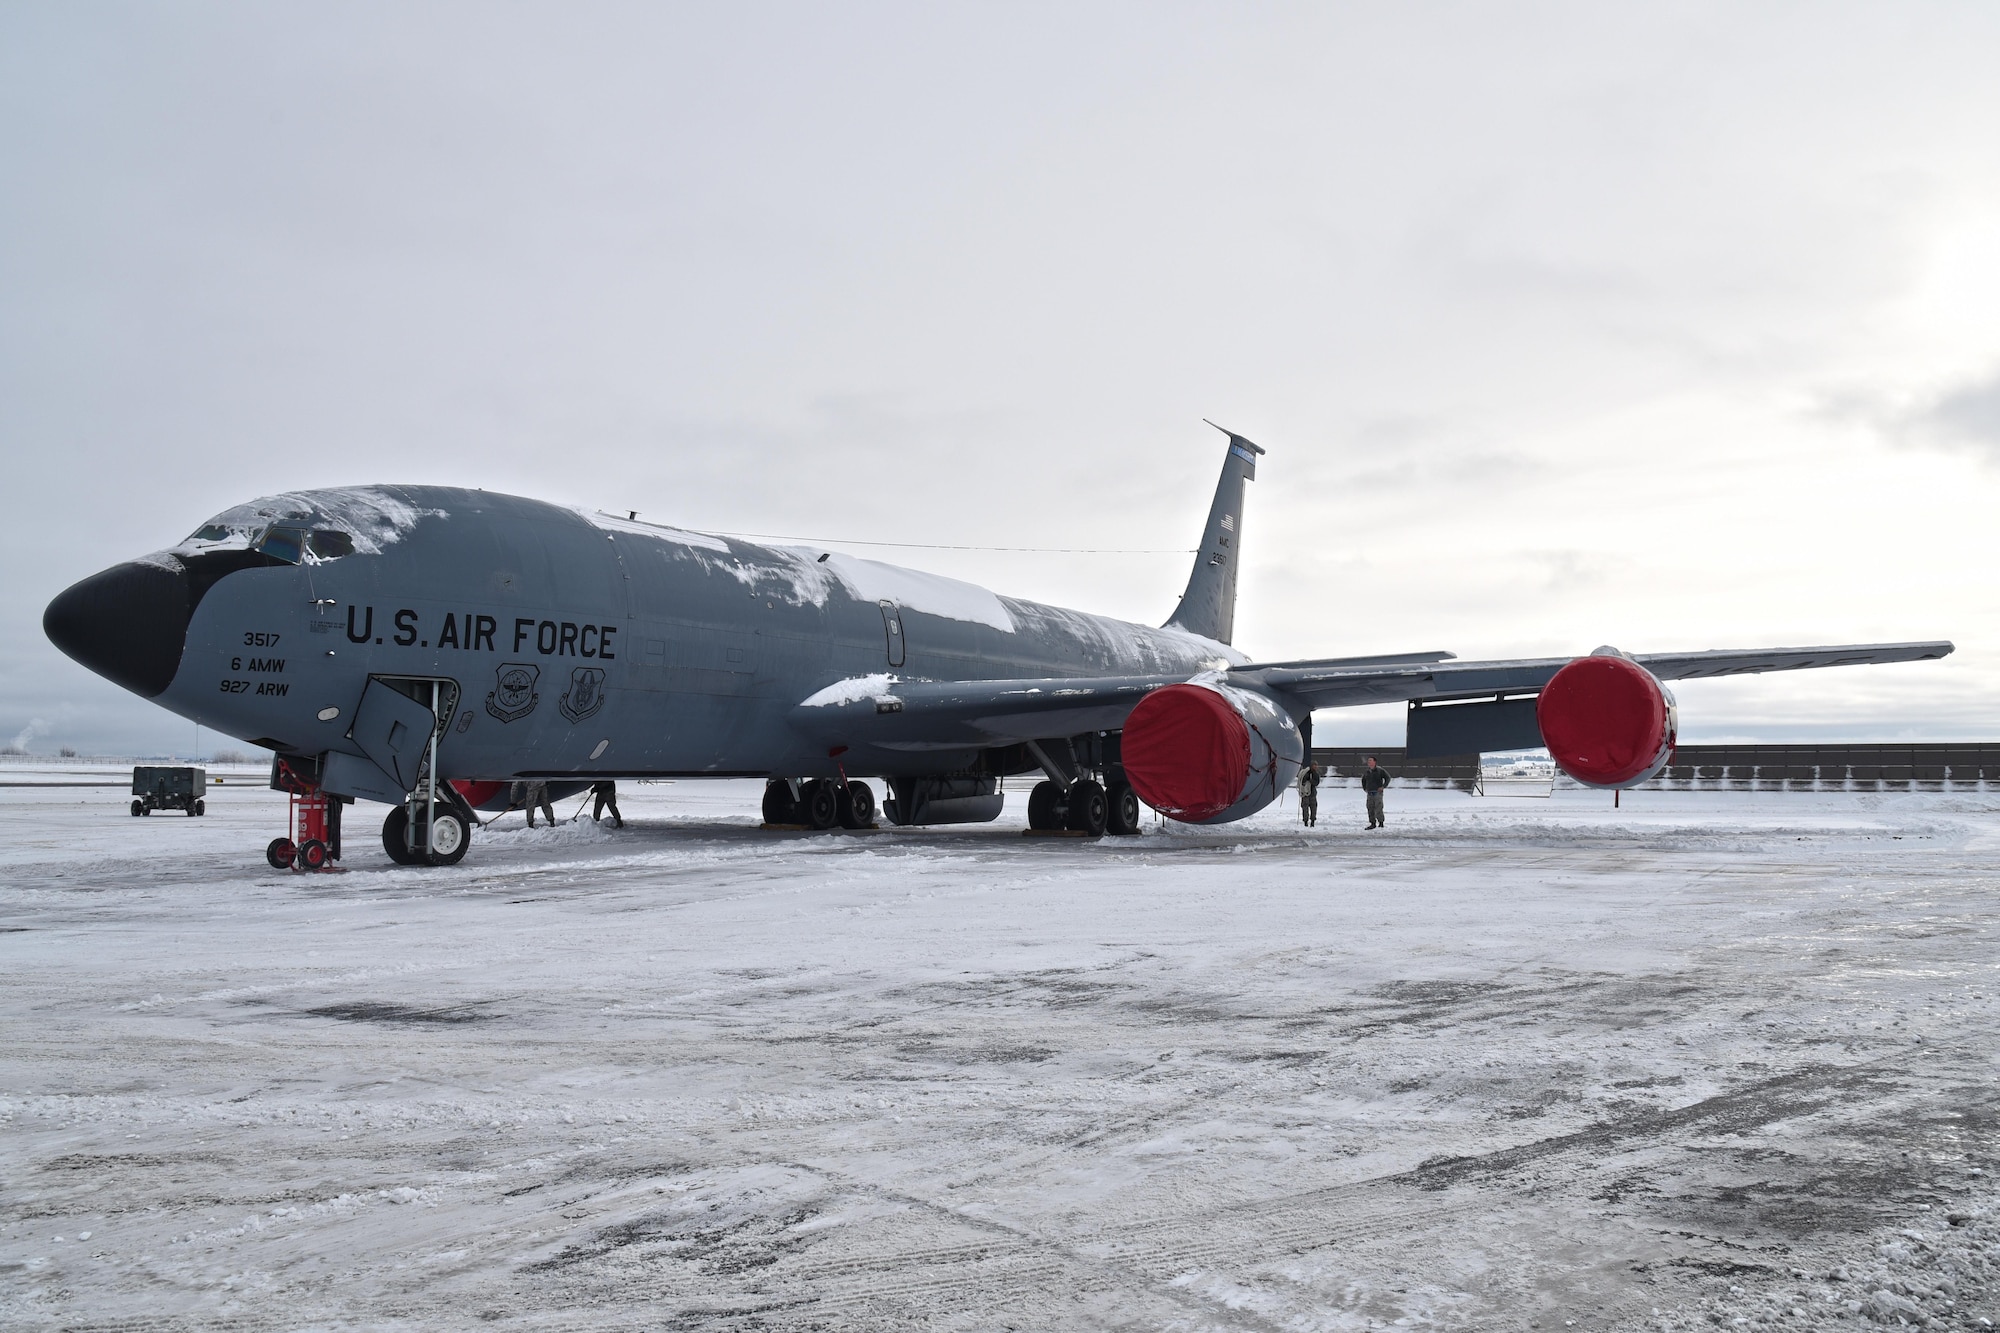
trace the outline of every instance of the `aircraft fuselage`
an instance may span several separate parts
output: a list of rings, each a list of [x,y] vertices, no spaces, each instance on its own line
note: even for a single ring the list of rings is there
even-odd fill
[[[347,735],[370,677],[453,681],[457,697],[439,749],[439,777],[500,779],[521,776],[897,776],[946,772],[973,763],[976,749],[845,752],[791,724],[800,702],[834,682],[877,674],[932,680],[1091,676],[1208,669],[1246,660],[1229,647],[1176,629],[1157,629],[994,594],[970,584],[821,550],[764,545],[616,520],[517,497],[449,488],[387,487],[298,493],[223,514],[182,546],[78,585],[51,612],[52,635],[67,614],[115,624],[119,595],[157,604],[168,581],[178,580],[189,607],[177,661],[163,661],[176,627],[133,623],[129,645],[63,645],[93,667],[92,652],[147,654],[158,703],[215,730],[294,754],[359,753]],[[120,595],[111,576],[122,571],[144,591]]]

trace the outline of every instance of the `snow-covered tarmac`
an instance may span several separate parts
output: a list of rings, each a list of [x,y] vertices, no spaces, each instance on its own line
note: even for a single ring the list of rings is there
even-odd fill
[[[0,1318],[4,1328],[1045,1329],[1614,1328],[2000,1322],[2000,1118],[1995,927],[2000,794],[1659,793],[1510,800],[1392,789],[1388,830],[1363,834],[1359,792],[1327,791],[1321,828],[1304,833],[1288,808],[1221,830],[1162,829],[1098,843],[1022,837],[1021,794],[999,826],[827,836],[759,832],[754,783],[629,786],[626,829],[494,827],[457,869],[393,869],[378,847],[379,807],[358,807],[344,875],[273,873],[261,861],[284,804],[253,782],[211,791],[208,818],[129,818],[119,789],[0,787]],[[13,767],[0,780],[79,779],[80,770]]]

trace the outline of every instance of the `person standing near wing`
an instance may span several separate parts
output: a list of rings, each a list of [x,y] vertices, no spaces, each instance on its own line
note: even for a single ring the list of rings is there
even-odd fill
[[[1369,822],[1367,826],[1370,830],[1385,826],[1383,792],[1390,781],[1390,775],[1378,766],[1374,756],[1368,756],[1362,778],[1362,786],[1366,795],[1366,806]]]
[[[1316,825],[1317,807],[1317,793],[1321,778],[1321,771],[1316,763],[1309,762],[1301,768],[1297,779],[1302,821],[1307,828]]]

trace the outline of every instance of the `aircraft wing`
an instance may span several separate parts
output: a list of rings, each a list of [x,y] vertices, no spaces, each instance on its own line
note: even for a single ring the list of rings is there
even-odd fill
[[[1253,665],[1232,671],[1230,675],[1305,698],[1318,708],[1419,699],[1446,699],[1538,690],[1572,657],[1467,662],[1456,661],[1369,669],[1330,663],[1288,663],[1265,667]],[[1633,654],[1635,660],[1663,681],[1837,666],[1906,662],[1941,658],[1955,649],[1949,641]]]
[[[904,750],[954,749],[1121,728],[1132,707],[1149,691],[1190,678],[1186,673],[1129,676],[938,681],[901,680],[885,675],[845,680],[818,692],[793,710],[792,718],[803,730],[838,744],[863,743]],[[1244,665],[1220,675],[1220,682],[1263,687],[1301,698],[1316,709],[1421,699],[1449,699],[1538,690],[1573,657],[1461,662],[1440,651],[1365,658],[1347,658]],[[1954,651],[1951,642],[1933,642],[1636,654],[1633,658],[1664,681],[1772,671],[1937,659]]]

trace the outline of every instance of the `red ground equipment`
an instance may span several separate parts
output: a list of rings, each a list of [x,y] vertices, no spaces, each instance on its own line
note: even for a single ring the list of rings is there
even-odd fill
[[[326,793],[309,775],[302,762],[279,757],[274,760],[271,787],[289,794],[289,836],[275,838],[267,847],[267,860],[273,868],[318,871],[338,869],[333,863],[340,859],[340,802]]]

